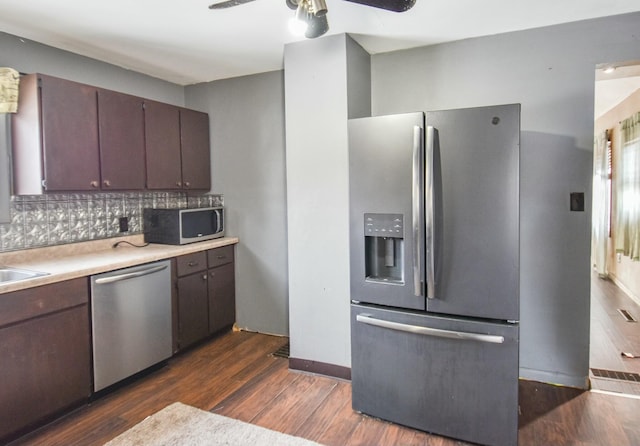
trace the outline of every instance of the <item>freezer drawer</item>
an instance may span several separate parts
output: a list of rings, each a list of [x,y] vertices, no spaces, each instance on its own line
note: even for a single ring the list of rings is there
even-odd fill
[[[500,445],[517,445],[518,419],[518,325],[490,323],[390,310],[353,304],[351,312],[352,363],[352,393],[354,410],[390,421],[429,432],[481,444]]]

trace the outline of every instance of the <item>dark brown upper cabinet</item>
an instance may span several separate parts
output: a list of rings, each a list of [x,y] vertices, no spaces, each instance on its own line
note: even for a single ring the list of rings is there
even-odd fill
[[[151,101],[145,101],[144,107],[145,119],[146,161],[146,185],[148,189],[161,190],[182,189],[181,151],[180,146],[180,115],[179,108],[172,105]]]
[[[101,187],[102,191],[113,190],[141,190],[145,188],[145,128],[143,104],[144,99],[108,90],[98,89],[98,109],[101,177]]]
[[[183,188],[190,190],[209,190],[211,187],[210,164],[209,133],[209,119],[208,114],[192,110],[184,109],[180,109],[181,148]]]
[[[33,195],[49,192],[136,190],[183,190],[210,191],[209,119],[208,114],[40,74],[31,74],[21,77],[18,112],[12,119],[13,133],[14,195]]]
[[[18,112],[13,117],[13,147],[15,194],[39,194],[45,191],[99,190],[100,180],[97,95],[96,88],[74,82],[43,75],[34,74],[21,77]]]
[[[210,167],[209,132],[209,119],[208,114],[171,105],[152,101],[145,101],[145,106],[147,169],[147,188],[157,190],[182,190],[209,191],[211,186]]]

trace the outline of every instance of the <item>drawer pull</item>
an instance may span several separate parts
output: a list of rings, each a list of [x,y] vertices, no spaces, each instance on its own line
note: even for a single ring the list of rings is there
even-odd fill
[[[199,262],[195,261],[191,261],[186,264],[190,267],[198,266],[199,264]]]

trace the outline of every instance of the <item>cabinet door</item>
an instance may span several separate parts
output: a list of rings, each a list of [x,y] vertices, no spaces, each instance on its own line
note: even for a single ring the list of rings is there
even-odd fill
[[[44,162],[44,177],[47,191],[57,191],[90,190],[98,188],[100,179],[97,104],[97,93],[96,88],[61,79],[40,75],[40,84],[42,123],[42,146]]]
[[[211,333],[219,331],[232,325],[235,321],[235,292],[234,263],[228,263],[224,265],[209,270],[209,329]]]
[[[145,101],[144,111],[145,119],[146,161],[146,186],[149,189],[161,190],[182,189],[182,177],[180,139],[180,115],[179,108],[175,106],[151,101]]]
[[[0,357],[3,358],[0,368],[0,439],[14,436],[87,399],[90,394],[90,349],[88,311],[87,304],[79,306],[41,317],[32,319],[0,329]]]
[[[145,186],[145,141],[143,99],[117,92],[100,89],[98,93],[99,127],[101,174],[101,188],[106,191],[111,190],[143,190]]]
[[[208,310],[207,285],[207,272],[202,272],[187,276],[178,279],[178,314],[179,334],[178,338],[179,348],[182,349],[204,338],[209,335]]]
[[[186,109],[180,109],[181,143],[183,188],[194,190],[211,190],[210,162],[209,125],[209,119],[208,114]]]

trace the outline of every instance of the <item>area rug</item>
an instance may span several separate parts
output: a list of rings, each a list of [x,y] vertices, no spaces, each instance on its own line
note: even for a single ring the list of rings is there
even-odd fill
[[[321,446],[317,443],[285,434],[201,410],[197,408],[180,403],[173,403],[160,411],[148,417],[137,425],[108,442],[105,446],[232,446],[241,446],[245,445],[256,446]]]

